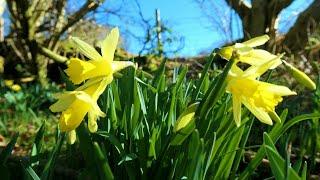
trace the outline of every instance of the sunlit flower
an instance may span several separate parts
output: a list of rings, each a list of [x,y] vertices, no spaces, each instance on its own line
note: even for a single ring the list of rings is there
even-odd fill
[[[85,61],[76,58],[72,58],[69,62],[68,67],[65,71],[74,84],[79,84],[86,81],[82,86],[71,92],[67,92],[56,95],[58,101],[50,107],[50,110],[54,112],[62,112],[59,122],[60,130],[69,132],[77,128],[84,118],[87,113],[88,115],[88,127],[91,133],[97,131],[97,119],[100,117],[104,117],[105,115],[100,109],[97,103],[99,96],[103,93],[107,86],[107,85],[111,83],[113,79],[113,73],[123,69],[129,66],[134,66],[134,63],[127,61],[113,61],[114,53],[117,46],[119,36],[119,32],[118,28],[114,28],[101,43],[101,56],[92,46],[77,38],[72,38],[75,43],[81,52],[91,60]],[[73,132],[72,137],[76,137]]]
[[[17,84],[13,84],[10,88],[14,91],[18,92],[19,91],[21,90],[21,86]]]
[[[228,76],[227,80],[227,84],[226,91],[232,94],[233,104],[233,109],[234,119],[238,127],[241,123],[241,107],[243,103],[256,117],[259,120],[264,123],[271,125],[273,124],[272,119],[276,120],[280,120],[278,116],[275,111],[275,107],[283,100],[281,96],[295,95],[296,93],[292,91],[288,88],[284,86],[281,86],[259,81],[255,79],[260,76],[267,71],[270,67],[274,65],[274,61],[277,61],[278,58],[274,58],[274,59],[260,66],[250,66],[247,70],[243,71],[235,65],[234,66]]]
[[[12,90],[17,92],[21,90],[21,86],[17,84],[14,84],[14,80],[4,80],[4,84],[9,88]]]
[[[231,58],[233,52],[236,51],[239,56],[236,60],[236,61],[248,64],[254,66],[259,66],[277,57],[277,56],[267,51],[260,49],[255,49],[253,48],[264,44],[269,40],[269,39],[268,35],[264,35],[262,36],[256,37],[242,43],[237,43],[231,46],[224,47],[219,50],[218,53],[219,55],[228,60]],[[280,59],[280,58],[275,61],[273,61],[274,63],[269,69],[273,69],[282,63]]]
[[[87,61],[84,61],[76,58],[72,58],[69,62],[68,67],[65,71],[69,77],[71,81],[75,84],[79,84],[85,80],[92,78],[104,76],[112,76],[116,72],[125,68],[129,66],[134,66],[134,63],[130,61],[113,61],[114,55],[117,45],[119,37],[119,32],[118,28],[114,28],[106,38],[102,41],[100,46],[101,48],[101,56],[95,49],[95,48],[83,41],[73,36],[72,39],[79,49],[81,53],[82,53],[91,60]]]
[[[96,122],[99,117],[104,117],[105,115],[100,109],[97,104],[97,100],[103,92],[106,87],[113,79],[104,78],[102,79],[98,79],[90,80],[75,90],[70,92],[66,92],[57,94],[54,96],[59,100],[49,108],[53,112],[62,112],[59,122],[59,126],[62,131],[70,131],[76,129],[80,124],[88,112],[88,127],[91,133],[97,131],[97,122]]]
[[[4,80],[4,82],[7,87],[11,87],[14,83],[14,80]]]

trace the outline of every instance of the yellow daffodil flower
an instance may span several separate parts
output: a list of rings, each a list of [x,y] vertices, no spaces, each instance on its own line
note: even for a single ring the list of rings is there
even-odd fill
[[[14,80],[4,80],[4,84],[9,88],[12,90],[17,92],[21,90],[21,86],[17,84],[14,84]]]
[[[105,78],[101,79],[96,79],[90,80],[75,90],[74,91],[56,94],[55,96],[58,100],[56,103],[50,106],[50,110],[53,112],[62,112],[59,122],[59,126],[62,132],[68,132],[77,128],[80,124],[88,112],[88,127],[91,133],[97,131],[97,125],[96,120],[100,117],[105,117],[105,114],[102,112],[97,104],[97,100],[103,92],[106,87],[112,80],[112,79]]]
[[[49,108],[53,112],[62,112],[59,122],[59,124],[61,131],[70,132],[74,140],[75,134],[72,131],[78,127],[88,112],[88,127],[91,132],[97,132],[97,119],[100,117],[104,117],[105,115],[100,109],[97,103],[98,98],[104,91],[108,84],[112,83],[114,73],[129,66],[134,66],[134,63],[127,61],[113,61],[114,53],[117,46],[119,36],[119,32],[118,28],[114,28],[101,43],[101,56],[92,46],[77,38],[72,38],[75,43],[81,52],[91,60],[85,61],[76,58],[72,58],[69,62],[68,67],[65,71],[74,84],[79,84],[86,81],[82,86],[71,92],[67,92],[55,95],[58,101]]]
[[[7,87],[11,87],[14,83],[14,80],[4,80],[4,82]]]
[[[236,51],[239,55],[239,56],[236,60],[236,61],[245,63],[254,66],[259,66],[277,57],[276,55],[272,54],[267,51],[260,49],[255,49],[253,48],[264,44],[269,40],[269,39],[268,35],[264,35],[262,36],[256,37],[242,43],[236,43],[235,45],[224,47],[218,51],[218,54],[224,58],[228,60],[231,58],[233,52]],[[269,69],[273,69],[282,63],[280,59],[277,59],[277,61],[273,61],[274,63]]]
[[[19,91],[21,90],[21,86],[17,84],[13,84],[10,88],[14,91],[18,92]]]
[[[102,41],[101,46],[101,50],[102,56],[97,52],[94,47],[91,46],[85,42],[76,37],[72,37],[72,39],[76,45],[83,54],[91,60],[87,61],[84,61],[76,58],[72,58],[69,62],[68,67],[65,71],[69,77],[71,81],[75,84],[79,84],[87,79],[104,76],[104,77],[111,76],[116,72],[125,68],[129,66],[134,66],[134,63],[130,61],[113,61],[114,53],[116,49],[119,37],[119,32],[118,28],[114,28],[106,38]]]
[[[295,95],[296,93],[292,91],[288,88],[284,86],[281,86],[259,81],[255,79],[260,76],[267,71],[270,67],[274,65],[278,59],[277,57],[272,60],[260,66],[250,66],[247,70],[243,71],[235,65],[234,66],[228,76],[227,81],[227,86],[226,88],[227,92],[232,94],[233,104],[233,109],[234,119],[237,126],[240,126],[241,120],[241,107],[243,103],[261,122],[271,125],[273,124],[272,119],[277,120],[281,120],[278,116],[275,111],[275,107],[282,101],[282,96]]]

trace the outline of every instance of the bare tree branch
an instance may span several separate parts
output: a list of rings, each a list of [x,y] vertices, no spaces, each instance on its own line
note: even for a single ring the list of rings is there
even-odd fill
[[[72,26],[76,23],[82,18],[89,12],[95,10],[99,5],[99,3],[93,0],[87,0],[86,2],[79,10],[69,17],[66,25],[62,27],[60,31],[54,35],[53,41],[54,43],[52,44],[56,44],[56,43],[59,39],[61,35],[65,32]]]

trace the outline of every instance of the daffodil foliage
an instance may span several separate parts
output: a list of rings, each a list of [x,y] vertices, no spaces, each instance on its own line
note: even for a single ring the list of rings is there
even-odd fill
[[[268,71],[276,71],[280,65],[285,64],[289,73],[301,83],[310,89],[315,89],[315,84],[302,72],[282,60],[284,54],[276,55],[264,50],[256,48],[269,40],[268,36],[257,37],[245,42],[222,48],[211,54],[198,78],[192,79],[188,78],[188,67],[176,67],[170,77],[166,73],[165,58],[161,63],[156,73],[152,74],[147,73],[137,68],[125,68],[134,65],[131,61],[113,61],[119,35],[119,31],[115,27],[100,44],[101,53],[97,52],[95,48],[75,37],[71,38],[77,48],[89,60],[82,60],[75,58],[71,58],[65,71],[67,84],[73,83],[75,87],[72,91],[67,91],[54,95],[59,100],[49,108],[54,112],[60,112],[59,128],[63,132],[68,132],[68,142],[72,144],[71,152],[80,150],[85,162],[77,163],[83,165],[77,170],[81,179],[241,179],[257,178],[255,170],[266,156],[269,160],[271,168],[269,177],[274,176],[280,179],[306,179],[306,167],[302,169],[298,164],[294,166],[286,166],[290,160],[282,158],[274,145],[292,126],[302,121],[320,118],[319,112],[301,115],[287,121],[287,110],[277,108],[280,103],[285,100],[286,96],[297,95],[294,91],[283,85],[278,85],[263,81],[263,75]],[[259,132],[265,143],[253,149],[248,148],[248,138],[251,134],[253,123],[256,119],[262,122],[260,126],[271,125],[266,132]],[[217,59],[223,59],[229,60],[223,69],[217,69],[211,64]],[[53,169],[53,161],[49,161],[41,176],[45,180]],[[55,147],[51,159],[55,158],[64,136],[60,134],[60,145]],[[247,148],[255,152],[253,157],[248,158],[244,155]],[[114,78],[114,73],[123,69],[119,78]],[[25,169],[33,176],[31,165]]]

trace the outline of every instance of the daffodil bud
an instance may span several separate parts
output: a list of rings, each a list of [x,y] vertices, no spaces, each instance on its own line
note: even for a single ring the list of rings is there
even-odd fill
[[[192,121],[197,107],[198,105],[198,103],[193,103],[195,104],[191,104],[179,117],[175,124],[173,131],[176,132],[182,129],[192,123],[194,121]]]
[[[179,117],[174,126],[173,131],[175,133],[176,133],[170,144],[173,145],[180,145],[192,132],[195,128],[195,123],[194,118],[195,112],[197,108],[199,103],[193,103],[195,104],[191,104]]]
[[[290,64],[285,61],[283,61],[284,64],[291,75],[301,84],[307,88],[311,90],[315,90],[316,88],[316,84],[303,72],[299,70]]]

